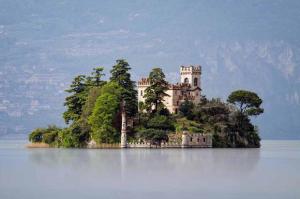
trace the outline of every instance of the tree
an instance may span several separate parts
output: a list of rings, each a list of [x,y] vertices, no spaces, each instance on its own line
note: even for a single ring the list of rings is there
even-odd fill
[[[48,127],[46,128],[38,128],[31,132],[29,136],[29,140],[32,142],[41,142],[49,144],[53,146],[54,144],[58,145],[58,136],[59,132],[63,129],[56,127],[58,126],[52,125],[48,125]]]
[[[104,72],[103,74],[104,67],[95,67],[97,68],[93,68],[92,76],[90,76],[91,84],[91,86],[94,86],[98,87],[103,85],[104,81],[102,79],[103,76],[105,76]]]
[[[149,128],[157,129],[167,131],[174,131],[175,129],[175,128],[170,118],[164,115],[156,115],[153,117],[147,122],[146,127]]]
[[[44,130],[41,128],[36,128],[38,129],[34,129],[29,135],[29,141],[34,142],[32,143],[38,142],[42,142]]]
[[[75,121],[79,119],[82,112],[82,108],[85,103],[87,95],[87,85],[85,84],[86,78],[86,76],[82,75],[78,75],[80,76],[75,77],[69,89],[65,91],[71,94],[70,96],[66,97],[64,105],[68,108],[67,109],[63,114],[63,118],[64,117],[66,123],[69,124],[70,121]]]
[[[187,117],[187,119],[191,119],[189,120],[193,119],[193,115],[194,103],[188,100],[185,100],[184,102],[180,104],[179,109],[179,113],[185,117]]]
[[[242,115],[251,116],[255,116],[260,114],[263,113],[264,109],[259,106],[262,104],[262,101],[256,93],[250,91],[242,90],[238,90],[233,92],[229,95],[229,96],[227,100],[230,103],[234,104],[239,110],[239,111]]]
[[[120,109],[120,104],[122,89],[116,82],[110,82],[101,88],[101,95],[97,98],[94,109],[93,108],[92,114],[88,119],[92,129],[92,138],[98,143],[114,143],[119,140],[120,134],[114,125],[114,121],[116,120],[118,113]]]
[[[148,112],[155,112],[159,111],[158,108],[164,108],[163,99],[165,96],[169,96],[166,92],[168,89],[168,83],[165,79],[165,75],[162,70],[161,68],[155,68],[150,72],[149,77],[150,86],[147,89],[146,87],[144,98],[145,96],[145,103],[147,107]],[[153,108],[154,106],[154,110]]]
[[[253,126],[250,121],[249,116],[256,116],[264,112],[264,109],[260,107],[262,103],[262,99],[255,93],[250,91],[242,90],[239,90],[232,92],[229,96],[227,100],[230,103],[235,105],[238,110],[237,112],[233,114],[231,119],[232,121],[232,130],[236,131],[238,132],[240,136],[244,137],[248,140],[249,144],[248,145],[260,146],[259,145],[259,140],[260,140],[257,129]],[[237,145],[243,146],[246,144],[242,142]]]
[[[131,80],[131,76],[129,72],[130,68],[129,64],[123,59],[118,59],[120,60],[116,60],[116,65],[114,65],[111,71],[111,76],[110,80],[117,83],[122,89],[121,94],[121,99],[126,101],[126,112],[128,116],[135,116],[138,110],[137,92],[135,88],[135,82]]]
[[[141,139],[145,140],[146,142],[150,142],[150,144],[158,145],[158,146],[160,145],[162,141],[166,141],[168,140],[168,136],[166,131],[157,129],[149,128],[151,129],[144,129],[139,131],[138,133],[138,137]]]
[[[167,141],[168,139],[168,133],[172,131],[175,131],[175,128],[173,122],[170,117],[156,113],[151,115],[153,117],[149,117],[146,122],[145,120],[143,124],[143,125],[138,131],[137,137],[151,143],[151,144],[160,145],[161,141]]]

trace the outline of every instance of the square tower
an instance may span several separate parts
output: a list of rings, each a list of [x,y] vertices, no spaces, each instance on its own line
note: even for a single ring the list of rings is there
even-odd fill
[[[197,88],[201,88],[200,82],[201,83],[200,79],[201,75],[201,66],[199,65],[195,66],[191,65],[189,66],[182,66],[180,67],[181,83],[188,84],[189,84],[192,90],[196,89]]]

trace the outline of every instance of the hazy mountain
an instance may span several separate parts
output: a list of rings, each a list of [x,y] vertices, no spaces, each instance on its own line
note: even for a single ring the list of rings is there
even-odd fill
[[[109,71],[116,58],[127,58],[133,69],[133,77],[137,79],[147,74],[154,65],[162,67],[172,82],[179,78],[178,67],[183,64],[200,64],[203,68],[202,81],[203,93],[209,97],[220,97],[225,99],[232,90],[242,88],[256,91],[264,100],[265,113],[254,121],[260,126],[262,138],[300,138],[300,66],[300,1],[264,1],[149,1],[86,1],[64,0],[58,1],[14,0],[0,0],[0,134],[17,134],[26,133],[35,127],[53,123],[64,125],[60,116],[63,110],[64,89],[68,86],[73,76],[80,73],[89,73],[94,66],[102,65]]]

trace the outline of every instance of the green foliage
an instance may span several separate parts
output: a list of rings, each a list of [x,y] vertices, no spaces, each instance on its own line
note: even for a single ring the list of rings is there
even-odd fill
[[[46,128],[38,128],[31,132],[29,136],[29,140],[32,142],[43,142],[48,144],[53,145],[58,142],[58,134],[62,130],[54,125],[50,125]]]
[[[100,87],[101,86],[105,83],[102,79],[103,76],[105,76],[104,72],[103,74],[104,67],[95,67],[97,68],[93,68],[93,72],[90,74],[93,75],[89,77],[90,81],[90,86],[96,87]]]
[[[213,100],[208,100],[204,103],[198,105],[194,110],[194,120],[202,123],[212,125],[212,124],[221,123],[226,123],[229,121],[229,117],[230,111],[228,106],[219,99],[211,99]]]
[[[114,82],[110,82],[105,85],[101,90],[101,95],[97,98],[96,103],[91,116],[89,118],[89,123],[92,129],[92,138],[98,143],[113,143],[119,140],[118,136],[119,134],[113,126],[115,120],[120,107],[120,104],[122,89],[118,84]]]
[[[152,129],[156,129],[168,131],[174,131],[175,129],[175,128],[170,118],[164,115],[155,115],[154,117],[150,119],[146,125],[146,127]]]
[[[64,117],[66,123],[69,124],[70,121],[75,121],[79,119],[82,112],[82,108],[86,100],[87,94],[87,85],[85,84],[86,78],[86,76],[82,75],[78,75],[80,76],[75,77],[70,87],[66,92],[70,93],[71,95],[67,97],[66,97],[64,105],[68,108],[67,109],[63,114],[63,118]]]
[[[252,147],[260,147],[260,141],[261,139],[258,133],[258,131],[257,127],[253,130],[255,131],[253,131],[248,134],[247,135],[247,141],[249,142],[249,146]]]
[[[250,91],[242,90],[238,90],[233,92],[228,96],[228,97],[227,101],[237,106],[238,109],[241,114],[249,116],[258,115],[262,113],[263,113],[264,109],[263,110],[260,106],[262,103],[262,101],[256,93]]]
[[[224,137],[222,137],[218,134],[217,133],[213,134],[212,140],[213,146],[215,148],[222,148],[229,147],[227,139],[224,139]]]
[[[66,92],[70,93],[70,96],[66,97],[64,105],[68,108],[67,109],[64,113],[63,116],[67,125],[68,124],[72,121],[74,122],[80,119],[81,115],[84,110],[83,107],[88,97],[89,91],[92,88],[98,88],[102,86],[105,82],[100,79],[104,76],[103,72],[104,68],[102,67],[95,67],[97,68],[93,68],[93,73],[92,71],[91,76],[79,75],[75,77],[69,89],[66,90]]]
[[[135,82],[131,80],[131,76],[129,72],[130,68],[129,64],[123,59],[118,59],[120,60],[116,60],[116,65],[114,65],[111,71],[111,76],[110,80],[117,83],[122,89],[121,92],[121,97],[126,103],[126,111],[128,116],[130,117],[135,116],[138,110],[137,92],[135,88]]]
[[[184,102],[180,104],[179,108],[179,112],[182,116],[186,117],[191,120],[192,120],[194,116],[193,111],[194,107],[194,103],[188,100],[185,100]]]
[[[143,129],[138,132],[138,137],[141,139],[147,141],[145,142],[150,142],[151,144],[160,145],[161,142],[163,141],[167,141],[168,139],[167,131],[156,129],[151,128],[147,129]]]
[[[174,122],[173,121],[170,116],[164,115],[158,113],[154,114],[147,113],[144,113],[140,114],[140,120],[141,120],[139,128],[137,130],[137,138],[143,140],[152,144],[160,145],[161,141],[167,141],[168,137],[168,133],[175,130]]]
[[[89,89],[88,96],[85,103],[83,107],[83,111],[82,112],[81,117],[83,120],[87,120],[90,115],[91,115],[97,99],[101,94],[101,87],[93,87]]]
[[[197,122],[192,120],[188,120],[187,118],[183,117],[184,118],[180,118],[176,119],[176,125],[175,123],[176,128],[176,132],[181,132],[185,130],[186,130],[192,133],[205,133],[204,128],[203,130],[203,125],[201,125],[201,124]]]
[[[61,146],[67,148],[75,147],[75,141],[73,141],[74,139],[72,135],[72,132],[70,128],[64,128],[64,130],[63,128],[61,132],[60,130],[58,137],[59,135],[60,145]]]
[[[34,143],[38,142],[42,142],[44,130],[45,129],[39,128],[35,129],[29,134],[29,141],[33,142]]]
[[[160,109],[164,107],[163,100],[164,97],[169,95],[165,92],[168,90],[168,83],[165,79],[165,75],[162,70],[161,68],[153,68],[149,75],[150,87],[146,88],[144,98],[145,96],[145,104],[147,108],[146,108],[148,112],[158,112],[160,107]]]

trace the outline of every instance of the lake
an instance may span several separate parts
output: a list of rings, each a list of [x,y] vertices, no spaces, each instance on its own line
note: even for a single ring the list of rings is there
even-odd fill
[[[0,199],[27,199],[94,198],[102,198],[106,199],[113,198],[170,198],[174,199],[205,198],[226,198],[230,199],[259,198],[300,198],[300,141],[263,141],[261,149],[127,149],[123,150],[111,149],[29,149],[25,148],[26,141],[6,140],[0,140]]]

